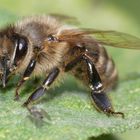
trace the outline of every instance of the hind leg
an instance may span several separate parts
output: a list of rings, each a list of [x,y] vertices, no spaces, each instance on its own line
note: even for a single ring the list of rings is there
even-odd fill
[[[85,59],[87,64],[88,74],[90,83],[90,87],[92,91],[91,94],[91,96],[94,102],[96,107],[101,111],[102,111],[108,115],[113,114],[113,115],[117,114],[122,116],[124,119],[124,114],[121,112],[115,112],[112,107],[111,103],[108,97],[104,91],[103,87],[102,82],[98,73],[94,65],[87,56]]]
[[[97,71],[92,60],[91,59],[87,52],[85,52],[85,53],[81,55],[71,62],[70,63],[66,65],[66,67],[65,71],[67,71],[71,70],[74,66],[82,61],[84,61],[86,63],[88,76],[89,84],[89,86],[91,90],[91,96],[93,100],[96,107],[101,111],[107,114],[108,115],[113,114],[122,115],[120,116],[124,117],[124,114],[121,112],[116,112],[114,111],[110,101],[105,92],[103,86],[100,76]]]

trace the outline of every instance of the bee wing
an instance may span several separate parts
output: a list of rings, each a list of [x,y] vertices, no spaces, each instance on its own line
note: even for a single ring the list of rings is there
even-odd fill
[[[78,20],[77,19],[77,18],[70,16],[64,15],[62,14],[52,13],[48,15],[50,15],[50,16],[55,18],[60,21],[63,22],[70,24],[76,25],[80,24]]]
[[[96,44],[94,43],[99,44],[115,47],[120,48],[138,49],[140,49],[140,39],[132,35],[128,35],[130,34],[114,31],[105,31],[90,29],[72,29],[68,31],[64,31],[64,35],[63,33],[62,37],[65,38],[64,40],[77,41],[75,40],[82,42],[79,40],[83,40],[81,38],[86,35],[88,35],[92,34],[93,36],[93,38],[84,38],[84,42],[87,43]]]
[[[97,42],[101,44],[110,46],[114,47],[123,48],[136,49],[140,49],[140,39],[136,37],[135,36],[120,32],[114,31],[95,31],[94,30],[93,35]]]

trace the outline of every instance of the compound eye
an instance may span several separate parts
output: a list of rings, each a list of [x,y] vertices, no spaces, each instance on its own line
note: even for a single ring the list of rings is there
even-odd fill
[[[28,46],[27,40],[23,38],[19,38],[16,43],[16,48],[17,46],[16,51],[15,59],[18,60],[24,56],[26,55],[27,51],[27,44]]]
[[[27,50],[27,43],[24,39],[20,38],[18,41],[17,46],[17,52],[18,54],[22,54],[26,52]]]

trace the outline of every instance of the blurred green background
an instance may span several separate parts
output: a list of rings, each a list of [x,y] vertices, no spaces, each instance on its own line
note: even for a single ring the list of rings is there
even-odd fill
[[[1,17],[4,13],[8,13],[9,17],[12,16],[24,16],[48,13],[59,13],[74,16],[79,20],[81,24],[80,26],[82,27],[99,29],[110,30],[115,30],[132,34],[133,35],[140,37],[140,9],[139,4],[140,6],[140,1],[136,0],[81,0],[0,0],[0,15]],[[114,59],[116,63],[120,76],[120,80],[126,79],[133,74],[137,76],[140,75],[140,64],[138,63],[140,56],[140,51],[136,50],[121,49],[113,48],[107,48],[110,54]],[[134,131],[130,131],[123,134],[117,135],[118,139],[126,140],[137,139],[140,137],[140,130],[136,130]],[[9,21],[8,17],[4,20],[0,20],[0,24],[3,25],[7,24]],[[113,136],[111,137],[106,137],[106,139],[115,139]]]

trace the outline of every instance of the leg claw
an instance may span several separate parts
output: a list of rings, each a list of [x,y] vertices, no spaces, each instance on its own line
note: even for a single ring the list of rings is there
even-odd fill
[[[111,110],[108,110],[104,112],[107,112],[108,116],[109,115],[119,116],[117,115],[121,116],[124,120],[125,116],[124,113],[120,112],[115,112]]]

